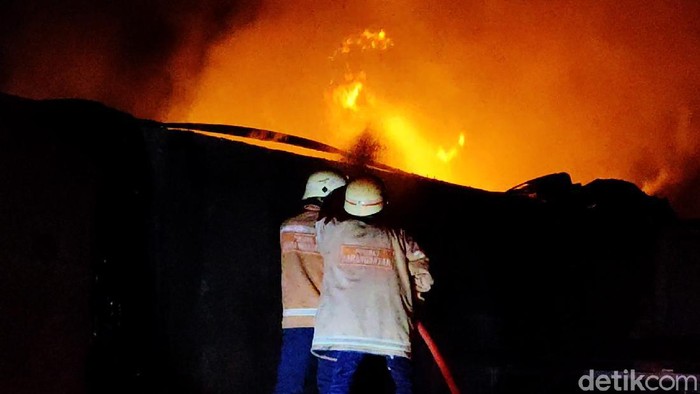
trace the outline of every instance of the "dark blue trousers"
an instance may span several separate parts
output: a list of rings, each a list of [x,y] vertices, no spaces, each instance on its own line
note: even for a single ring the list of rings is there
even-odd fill
[[[283,329],[281,353],[278,368],[276,384],[274,394],[301,394],[307,392],[317,392],[313,389],[310,391],[304,391],[315,385],[315,376],[317,369],[317,359],[310,352],[314,332],[313,328],[290,328]]]
[[[366,353],[349,351],[329,351],[322,354],[327,358],[319,358],[318,371],[318,386],[320,394],[348,394],[352,385],[354,375],[357,370],[360,363],[367,354]],[[408,358],[395,356],[385,356],[387,366],[395,386],[397,394],[412,394],[412,367],[411,362]],[[336,361],[329,360],[334,358]]]

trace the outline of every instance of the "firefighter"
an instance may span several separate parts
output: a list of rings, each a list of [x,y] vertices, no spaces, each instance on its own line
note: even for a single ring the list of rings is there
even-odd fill
[[[323,261],[316,249],[315,232],[314,225],[318,217],[319,210],[324,198],[332,191],[347,184],[345,177],[336,171],[325,170],[313,173],[308,178],[302,199],[303,211],[299,214],[284,221],[280,227],[282,305],[283,309],[282,320],[282,345],[275,389],[276,394],[304,393],[306,385],[314,386],[317,360],[309,353],[313,336],[314,318],[319,299],[323,272]]]
[[[412,393],[411,338],[413,327],[412,317],[414,297],[430,290],[433,280],[429,272],[428,259],[417,243],[402,229],[389,225],[382,220],[385,203],[384,185],[379,178],[363,176],[351,182],[345,187],[343,209],[345,214],[319,220],[316,225],[318,249],[324,260],[324,278],[311,352],[319,358],[318,382],[320,393],[348,393],[359,363],[368,355],[382,355],[399,394]]]

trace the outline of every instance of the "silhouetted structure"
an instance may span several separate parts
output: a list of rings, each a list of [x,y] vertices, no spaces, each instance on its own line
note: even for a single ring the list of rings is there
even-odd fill
[[[294,208],[307,174],[327,164],[321,160],[205,136],[132,117],[92,102],[77,100],[32,101],[5,95],[0,96],[1,259],[3,268],[0,391],[10,393],[263,393],[271,391],[279,345],[279,276],[278,225]],[[698,373],[700,348],[699,291],[693,279],[700,277],[700,227],[697,222],[677,220],[667,202],[644,194],[630,182],[600,179],[585,185],[573,184],[567,174],[554,174],[499,193],[458,186],[401,173],[374,169],[388,184],[391,216],[414,234],[429,254],[436,283],[420,316],[447,359],[460,386],[468,393],[575,392],[578,375],[587,369],[665,368]],[[417,378],[421,392],[442,393],[447,390],[426,348],[418,342],[415,359],[423,371]],[[246,135],[249,129],[223,128]]]

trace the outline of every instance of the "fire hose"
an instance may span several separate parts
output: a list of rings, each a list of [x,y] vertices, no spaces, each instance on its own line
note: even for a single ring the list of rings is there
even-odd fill
[[[445,361],[424,325],[419,321],[417,324],[417,329],[420,335],[426,344],[442,375],[449,389],[451,394],[461,394],[450,371]]]

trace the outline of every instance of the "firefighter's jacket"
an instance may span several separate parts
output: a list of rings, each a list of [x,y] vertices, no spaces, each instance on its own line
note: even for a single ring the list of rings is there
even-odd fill
[[[314,327],[314,318],[318,305],[323,273],[323,260],[316,248],[315,223],[318,217],[319,207],[315,205],[306,205],[302,213],[283,222],[280,227],[281,264],[282,280],[281,278],[283,311],[282,322],[282,328]]]
[[[357,351],[372,354],[411,357],[410,334],[413,328],[412,317],[414,291],[412,287],[411,273],[420,272],[431,280],[428,271],[428,258],[415,242],[402,230],[387,229],[371,225],[358,220],[351,219],[340,222],[332,219],[328,224],[321,221],[316,223],[318,249],[324,259],[324,278],[312,347],[313,353],[320,354],[327,350]]]

